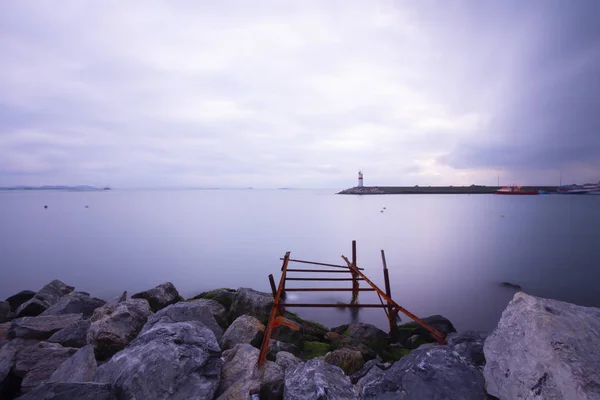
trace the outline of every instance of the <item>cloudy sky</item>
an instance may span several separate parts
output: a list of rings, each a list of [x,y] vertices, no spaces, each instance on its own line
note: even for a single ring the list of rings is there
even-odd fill
[[[87,184],[120,187],[347,187],[355,184],[357,169],[364,170],[366,185],[495,184],[498,169],[504,184],[557,184],[561,170],[564,182],[600,181],[600,1],[322,1],[128,1],[40,0],[36,1],[4,1],[0,7],[0,185]]]

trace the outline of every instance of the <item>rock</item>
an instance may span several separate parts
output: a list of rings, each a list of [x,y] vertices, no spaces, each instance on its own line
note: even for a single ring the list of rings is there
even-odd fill
[[[233,322],[225,332],[221,341],[223,350],[229,349],[233,347],[237,344],[248,343],[255,347],[260,347],[262,342],[265,330],[265,326],[257,319],[249,315],[242,315]]]
[[[227,288],[222,288],[202,293],[189,300],[202,299],[208,299],[217,301],[220,304],[228,311],[230,310],[236,290],[231,289]]]
[[[285,351],[281,351],[276,354],[276,364],[279,365],[285,372],[289,368],[297,365],[303,362],[297,357],[293,354]]]
[[[52,315],[77,314],[83,314],[83,318],[90,318],[96,308],[103,306],[106,302],[100,299],[90,297],[87,293],[79,292],[74,291],[62,297],[54,304],[39,315],[43,316]]]
[[[344,325],[331,329],[331,331],[351,338],[363,342],[384,342],[387,344],[388,340],[388,336],[385,332],[370,324],[362,323],[353,323],[348,325]]]
[[[54,304],[62,297],[73,291],[74,287],[67,285],[59,280],[55,280],[46,285],[29,300],[20,305],[17,311],[17,317],[33,316],[37,316]]]
[[[97,368],[97,364],[95,358],[93,346],[88,345],[78,350],[73,356],[72,356],[62,363],[49,379],[48,382],[64,382],[68,383],[79,382],[90,382],[95,374]]]
[[[132,295],[131,299],[143,299],[147,300],[152,311],[156,312],[166,307],[179,301],[179,294],[177,290],[171,282],[166,282],[152,289]]]
[[[366,376],[369,371],[373,368],[378,368],[381,370],[386,370],[393,364],[389,363],[384,363],[378,360],[374,359],[366,362],[361,369],[350,376],[350,379],[353,384],[356,384],[362,377]]]
[[[22,339],[14,339],[1,348],[0,349],[0,399],[9,398],[13,398],[20,388],[20,383],[21,379],[14,376],[11,372],[16,361],[16,353],[22,348],[35,343],[35,341]]]
[[[38,385],[46,382],[59,366],[77,351],[77,349],[71,348],[66,348],[56,343],[40,342],[39,343],[19,349],[16,355],[16,361],[12,372],[17,376],[23,378],[21,385],[21,391],[26,392]]]
[[[155,325],[159,323],[170,323],[192,321],[197,321],[201,322],[213,332],[219,342],[223,335],[223,330],[216,321],[211,310],[202,302],[180,302],[167,307],[150,316],[147,322],[142,329],[142,334],[150,329]]]
[[[534,297],[521,292],[517,292],[503,313],[496,329],[485,341],[484,350],[486,362],[484,372],[488,393],[501,399],[600,399],[600,309],[596,308],[579,306],[559,301]]]
[[[8,331],[11,324],[12,323],[8,322],[6,323],[0,324],[0,348],[9,341]]]
[[[85,346],[87,343],[87,337],[91,324],[91,320],[88,319],[75,322],[56,332],[46,340],[49,342],[58,343],[66,347],[80,348]]]
[[[516,290],[520,290],[522,289],[520,285],[509,282],[502,282],[501,281],[500,286],[505,287]]]
[[[109,384],[103,384],[87,382],[88,383],[56,383],[47,383],[32,390],[23,396],[19,397],[18,400],[73,400],[77,399],[94,400],[115,400],[116,398],[113,393]]]
[[[16,312],[19,307],[21,305],[35,296],[36,292],[31,291],[27,290],[24,290],[6,299],[6,300],[9,304],[11,309],[11,311]]]
[[[216,339],[212,331],[198,321],[171,323],[159,323],[133,341],[127,348],[113,356],[109,361],[98,368],[94,377],[94,382],[110,383],[119,395],[119,399],[170,399],[174,400],[201,399],[213,399],[218,386],[223,362],[220,358],[221,353]]]
[[[49,338],[54,333],[82,319],[82,314],[65,314],[67,315],[53,316],[48,316],[26,317],[18,318],[12,321],[8,334],[10,338],[22,338],[43,340]]]
[[[229,311],[229,321],[232,322],[237,318],[243,315],[249,315],[258,319],[261,323],[266,324],[267,322],[272,308],[273,298],[271,294],[260,292],[247,288],[239,288],[235,293],[231,307]]]
[[[467,331],[459,333],[453,333],[447,336],[447,344],[460,355],[479,367],[483,367],[485,363],[484,351],[483,350],[484,343],[489,334],[488,332],[474,331]]]
[[[343,370],[345,374],[350,375],[356,372],[364,365],[364,361],[362,355],[359,351],[343,348],[326,354],[324,360],[325,362],[339,367]]]
[[[356,385],[362,399],[430,399],[467,400],[474,399],[481,400],[486,398],[483,375],[480,370],[461,357],[448,346],[430,345],[424,345],[409,354],[393,364],[390,368],[384,371],[373,367]]]
[[[320,359],[313,359],[286,370],[284,384],[284,399],[289,400],[341,400],[358,399],[358,396],[351,383],[349,377],[345,376],[343,372],[340,368],[326,363]]]
[[[418,324],[414,321],[409,322],[409,323],[398,325],[400,343],[414,335],[418,335],[427,342],[437,342],[430,334],[428,330]],[[422,320],[446,335],[456,332],[456,330],[451,322],[445,317],[438,315],[422,318]]]
[[[331,349],[329,344],[316,341],[307,341],[302,343],[302,352],[303,358],[308,359],[319,357],[324,357]]]
[[[276,355],[280,352],[287,352],[292,354],[296,356],[301,356],[301,350],[293,344],[289,343],[281,342],[276,340],[270,339],[269,342],[269,349],[267,355],[267,359],[274,361],[276,360]],[[262,346],[262,341],[261,344]]]
[[[3,323],[12,320],[15,316],[15,315],[11,310],[10,304],[6,301],[0,301],[0,323]]]
[[[421,344],[422,340],[421,337],[418,335],[413,335],[407,339],[404,344],[407,348],[412,349],[418,348],[422,343]]]
[[[218,302],[214,300],[206,299],[199,299],[188,302],[191,304],[199,305],[209,310],[219,325],[225,330],[228,326],[228,313],[224,306]]]
[[[96,357],[100,360],[105,360],[129,344],[138,334],[146,322],[151,312],[148,302],[142,299],[131,299],[126,301],[118,303],[109,303],[95,310],[91,320],[91,325],[88,332],[87,339],[87,343],[94,345]]]
[[[224,352],[223,357],[225,361],[222,371],[217,400],[232,400],[236,399],[244,400],[248,399],[250,395],[257,395],[262,399],[268,399],[270,400],[281,399],[283,388],[284,372],[282,368],[274,362],[270,361],[266,361],[263,365],[258,366],[259,350],[246,343],[236,345],[234,348]]]

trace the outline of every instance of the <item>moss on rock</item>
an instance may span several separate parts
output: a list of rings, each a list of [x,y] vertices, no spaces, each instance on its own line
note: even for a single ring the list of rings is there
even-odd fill
[[[233,296],[236,291],[230,288],[221,288],[201,293],[187,300],[207,299],[214,300],[218,302],[226,308],[226,310],[229,310],[233,301]]]
[[[304,358],[307,359],[323,356],[329,352],[330,346],[326,343],[319,342],[315,341],[307,341],[302,343],[302,347]]]

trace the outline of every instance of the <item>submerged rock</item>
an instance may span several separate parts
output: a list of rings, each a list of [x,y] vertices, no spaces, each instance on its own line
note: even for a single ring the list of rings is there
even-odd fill
[[[42,340],[47,339],[54,333],[82,319],[82,314],[65,314],[67,315],[51,316],[23,317],[13,320],[9,329],[9,337],[14,338],[22,338]]]
[[[266,324],[268,320],[272,307],[273,299],[272,295],[247,288],[239,288],[235,293],[229,313],[229,321],[232,322],[237,318],[243,315],[249,315],[258,319],[261,323]]]
[[[345,400],[358,399],[358,396],[351,383],[349,377],[345,376],[342,370],[338,367],[326,363],[320,359],[313,359],[290,368],[286,370],[284,388],[284,399],[289,400]]]
[[[484,350],[483,349],[484,343],[489,334],[488,332],[474,331],[467,331],[448,335],[447,340],[447,344],[460,355],[479,367],[483,367],[485,364]]]
[[[87,382],[88,383],[56,383],[47,383],[32,390],[23,396],[19,397],[18,400],[72,400],[76,399],[95,400],[116,400],[109,384],[103,384]]]
[[[326,354],[324,360],[325,362],[339,367],[343,370],[345,374],[350,375],[358,371],[364,365],[364,361],[361,353],[358,351],[345,348],[342,348]]]
[[[16,312],[21,305],[35,296],[36,292],[27,290],[24,290],[20,292],[7,298],[6,301],[10,304],[11,311]]]
[[[356,385],[362,399],[403,399],[420,400],[425,399],[472,400],[481,400],[486,399],[483,376],[481,371],[461,357],[448,346],[426,345],[415,350],[395,363],[388,369],[384,371],[373,367]]]
[[[74,291],[62,297],[54,304],[40,314],[42,316],[55,315],[55,316],[67,314],[82,314],[84,318],[89,318],[93,315],[94,310],[104,305],[106,302],[100,299],[90,297],[87,293]]]
[[[58,343],[66,347],[80,348],[85,346],[87,343],[87,337],[91,324],[91,320],[88,319],[75,322],[58,331],[47,339],[48,342]]]
[[[37,316],[53,305],[62,297],[73,291],[74,287],[67,285],[59,280],[55,280],[46,285],[29,300],[20,305],[17,311],[17,317],[33,316]]]
[[[122,351],[114,355],[109,361],[98,368],[94,377],[94,382],[110,383],[121,400],[136,399],[169,399],[174,400],[213,399],[218,386],[223,362],[220,358],[221,353],[214,333],[200,322],[191,321],[174,323],[159,323],[141,335]]]
[[[87,345],[79,350],[59,366],[49,379],[48,382],[65,382],[69,383],[76,382],[90,382],[95,374],[97,368],[97,364],[95,358],[93,346]]]
[[[170,282],[166,282],[156,287],[146,291],[135,294],[130,297],[133,299],[143,299],[147,300],[152,311],[156,312],[166,307],[179,301],[180,296],[174,285]]]
[[[132,299],[118,303],[109,303],[95,310],[91,320],[91,325],[88,332],[87,339],[88,343],[94,345],[96,356],[99,360],[104,360],[126,347],[138,334],[146,322],[151,312],[148,302],[142,299]]]
[[[247,343],[255,347],[260,347],[262,342],[265,330],[265,326],[260,321],[253,317],[248,315],[242,315],[233,322],[226,331],[222,339],[222,349],[225,350],[233,347],[238,344]]]
[[[488,393],[502,399],[600,399],[600,308],[578,306],[561,301],[539,298],[518,291],[504,311],[496,329],[485,341],[484,348],[486,363],[484,372]]]

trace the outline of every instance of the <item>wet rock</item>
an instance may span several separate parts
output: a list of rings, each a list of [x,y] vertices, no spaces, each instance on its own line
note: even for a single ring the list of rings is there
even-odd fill
[[[520,290],[522,289],[520,285],[509,282],[502,282],[501,281],[500,286],[505,287],[516,290]]]
[[[36,292],[31,291],[27,290],[24,290],[6,299],[6,300],[9,304],[11,309],[11,311],[16,312],[19,307],[21,305],[35,296]]]
[[[276,360],[276,355],[280,352],[287,352],[292,354],[296,356],[300,356],[302,352],[298,347],[293,344],[270,339],[269,342],[269,349],[267,355],[267,359],[274,361]]]
[[[159,323],[133,341],[127,348],[113,356],[109,361],[98,368],[94,377],[94,382],[110,383],[119,395],[119,399],[168,399],[177,400],[200,399],[213,399],[218,387],[223,362],[220,358],[221,353],[216,339],[212,331],[200,322],[190,321],[191,322]]]
[[[343,372],[340,368],[326,363],[320,359],[313,359],[290,368],[286,370],[284,384],[284,399],[289,400],[345,400],[358,399],[358,396],[351,383],[349,377],[345,376]]]
[[[362,378],[367,375],[368,372],[373,368],[377,368],[381,370],[386,370],[393,364],[389,363],[384,363],[378,360],[374,359],[366,362],[362,368],[350,376],[351,382],[355,384]]]
[[[54,304],[62,297],[73,291],[74,287],[67,285],[59,280],[55,280],[46,285],[29,300],[20,305],[17,311],[17,317],[33,316],[37,316]]]
[[[53,334],[47,341],[49,342],[58,343],[65,347],[81,348],[87,344],[87,337],[91,324],[91,320],[87,319],[85,320],[81,320],[71,324]]]
[[[8,333],[10,338],[22,338],[43,340],[49,338],[54,333],[82,319],[82,314],[66,314],[68,315],[50,316],[24,317],[13,320]]]
[[[178,291],[171,282],[166,282],[156,287],[146,291],[135,294],[130,297],[133,299],[143,299],[147,300],[152,311],[156,312],[170,305],[178,302],[180,297]]]
[[[362,399],[412,399],[416,400],[427,399],[469,400],[474,399],[481,400],[486,398],[483,375],[480,370],[461,357],[448,346],[430,345],[424,345],[409,354],[393,364],[390,368],[384,371],[373,367],[356,385]]]
[[[437,342],[431,335],[427,329],[421,326],[414,321],[412,321],[398,326],[400,343],[414,335],[419,335],[424,340],[428,342]],[[441,332],[447,335],[456,332],[456,330],[450,320],[440,315],[434,315],[428,317],[422,318],[422,320]]]
[[[485,341],[489,334],[488,332],[474,331],[467,331],[448,335],[447,340],[447,344],[460,355],[479,367],[483,367],[485,364],[485,360],[483,348]]]
[[[76,399],[95,400],[116,400],[109,384],[103,384],[87,382],[88,383],[62,383],[56,382],[54,383],[47,383],[32,390],[23,396],[19,397],[18,400],[72,400]]]
[[[580,306],[560,301],[540,298],[517,292],[503,313],[496,329],[485,341],[484,348],[486,362],[484,372],[488,393],[501,399],[600,399],[600,309]]]
[[[0,301],[0,323],[3,323],[11,320],[15,318],[15,313],[11,311],[11,308],[9,303],[5,301]]]
[[[197,321],[201,322],[213,332],[219,342],[223,335],[222,329],[214,318],[212,310],[204,303],[195,301],[193,302],[179,302],[165,308],[150,316],[147,322],[142,329],[142,333],[150,329],[155,325],[159,323],[170,323],[192,321]]]
[[[209,310],[219,325],[225,330],[228,326],[228,313],[224,306],[215,300],[205,299],[198,299],[188,302],[192,304],[198,305]]]
[[[128,345],[138,334],[151,314],[151,310],[147,301],[142,299],[132,299],[118,303],[109,303],[95,310],[91,320],[91,325],[88,332],[87,339],[87,343],[94,345],[96,356],[99,360],[105,360]]]
[[[88,345],[78,350],[73,356],[72,356],[62,363],[49,379],[48,382],[65,382],[69,383],[76,382],[90,382],[95,374],[97,368],[97,364],[95,358],[93,346]]]
[[[230,310],[236,290],[231,289],[227,288],[222,288],[202,293],[189,300],[202,299],[208,299],[217,301],[220,304],[228,311]]]
[[[362,323],[352,323],[354,324],[344,325],[331,329],[331,331],[351,338],[363,342],[384,342],[387,344],[388,340],[388,336],[385,332],[370,324]]]
[[[16,361],[12,372],[17,376],[22,378],[21,389],[23,393],[28,391],[40,384],[45,383],[61,364],[74,354],[78,349],[66,348],[56,343],[40,342],[39,343],[19,349],[16,355]]]
[[[343,370],[345,374],[350,375],[356,372],[364,365],[364,361],[362,355],[359,351],[342,348],[326,354],[324,360],[326,363],[334,365],[339,367]]]
[[[265,330],[265,326],[257,319],[249,315],[242,315],[235,320],[229,327],[224,334],[222,340],[222,349],[225,350],[232,348],[237,344],[247,343],[255,347],[260,347],[262,342]]]
[[[293,354],[285,351],[281,351],[276,354],[276,358],[275,362],[285,371],[289,368],[297,365],[303,362],[297,357]]]
[[[54,304],[40,314],[41,316],[73,314],[82,314],[84,319],[90,318],[96,308],[103,306],[106,302],[100,299],[90,297],[87,293],[74,291],[62,297]]]
[[[266,324],[268,321],[272,306],[273,298],[271,294],[260,292],[247,288],[239,288],[235,293],[229,313],[229,321],[232,322],[237,318],[243,315],[249,315],[258,319],[261,323]]]

